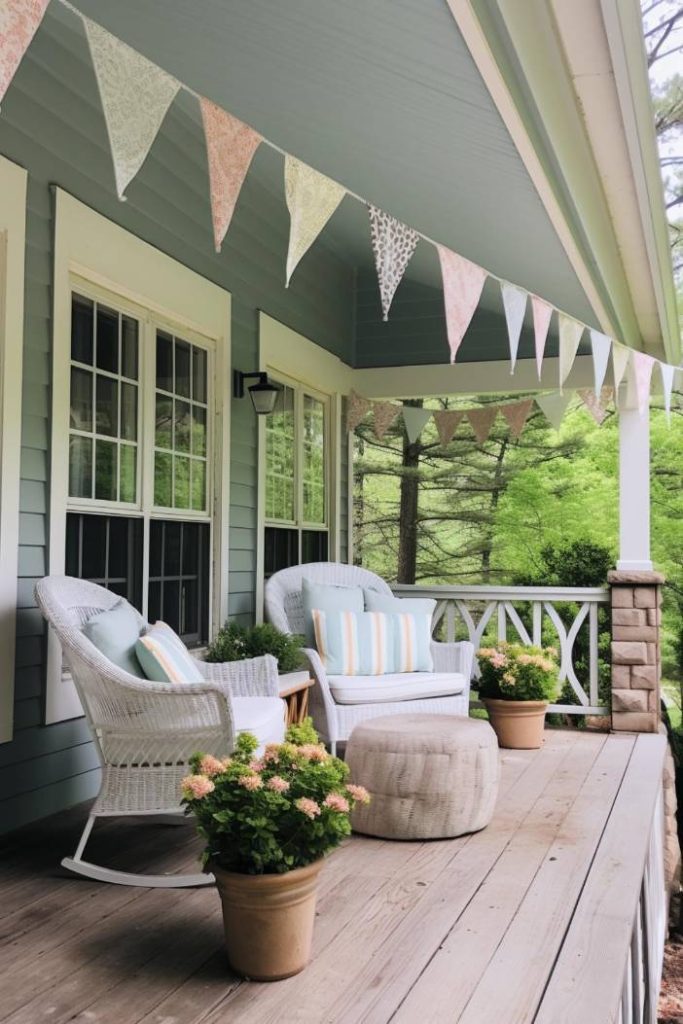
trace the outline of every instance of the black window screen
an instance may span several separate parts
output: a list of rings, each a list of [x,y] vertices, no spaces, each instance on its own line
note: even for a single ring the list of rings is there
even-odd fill
[[[149,621],[162,620],[170,626],[189,644],[198,644],[208,641],[210,584],[210,525],[205,523],[151,520],[150,527],[148,612]]]
[[[142,560],[143,524],[140,518],[74,513],[68,513],[66,532],[66,574],[98,584],[125,598],[138,609],[142,610]]]

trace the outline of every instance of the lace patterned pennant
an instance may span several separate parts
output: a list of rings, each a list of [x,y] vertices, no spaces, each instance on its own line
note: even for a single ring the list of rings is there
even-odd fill
[[[437,410],[433,414],[441,445],[447,445],[453,437],[464,415],[464,410]]]
[[[451,358],[451,362],[455,362],[457,352],[477,307],[487,274],[484,269],[445,247],[438,244],[437,248],[442,272],[447,332]]]
[[[651,381],[655,362],[654,358],[642,352],[633,350],[632,355],[632,363],[636,396],[638,408],[641,413],[648,407],[650,396]]]
[[[470,409],[466,413],[479,444],[484,444],[488,437],[498,412],[498,406],[492,405]]]
[[[347,400],[346,423],[346,428],[347,432],[351,432],[355,430],[370,409],[372,403],[352,390],[349,395]]]
[[[287,154],[285,160],[285,190],[287,206],[290,213],[290,233],[286,269],[286,286],[288,287],[293,272],[301,259],[313,243],[339,205],[345,194],[345,190],[341,185]]]
[[[180,89],[180,83],[152,62],[96,24],[83,18],[97,79],[111,147],[118,197],[123,200],[125,189],[141,168],[171,104]]]
[[[210,190],[214,236],[216,252],[220,252],[222,243],[229,227],[242,186],[254,155],[263,138],[253,129],[207,99],[201,98],[200,105],[206,140],[210,182]]]
[[[502,413],[508,424],[512,437],[516,439],[521,435],[531,410],[534,400],[530,398],[523,401],[503,405],[499,407],[500,412]]]
[[[373,418],[373,427],[375,435],[378,440],[382,440],[389,428],[396,418],[401,408],[399,405],[387,402],[372,402]]]
[[[370,223],[372,244],[378,277],[383,315],[383,320],[387,321],[390,307],[394,296],[419,240],[419,235],[413,230],[375,206],[369,204],[368,208]]]
[[[593,389],[579,389],[578,393],[581,399],[595,421],[597,425],[601,425],[607,416],[606,407],[611,399],[613,394],[613,389],[610,387],[603,387],[598,396]]]
[[[0,102],[1,102],[44,16],[49,0],[1,0],[0,5]]]

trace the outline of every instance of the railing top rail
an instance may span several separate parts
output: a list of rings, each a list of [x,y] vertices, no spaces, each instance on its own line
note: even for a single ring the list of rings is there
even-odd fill
[[[450,585],[392,584],[391,589],[396,594],[417,595],[439,599],[528,601],[533,600],[556,601],[584,601],[602,603],[608,602],[610,592],[608,587],[505,586],[477,585]]]

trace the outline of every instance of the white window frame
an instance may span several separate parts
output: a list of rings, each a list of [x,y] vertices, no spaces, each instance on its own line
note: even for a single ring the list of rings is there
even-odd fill
[[[0,744],[13,739],[17,593],[18,573],[20,468],[21,447],[22,371],[24,332],[24,290],[27,171],[0,156]]]
[[[328,402],[327,514],[328,544],[328,555],[331,561],[340,561],[340,512],[339,497],[341,493],[341,446],[348,443],[342,418],[342,399],[353,387],[353,369],[333,354],[264,313],[259,314],[259,368],[278,380]],[[264,561],[265,501],[265,417],[258,417],[258,467],[256,594],[256,620],[263,620]],[[318,524],[298,523],[301,528],[318,529]]]
[[[143,506],[146,524],[152,518],[212,521],[211,623],[217,627],[227,616],[230,414],[230,294],[60,190],[55,190],[52,432],[49,573],[64,573],[67,511],[135,514]],[[145,482],[146,494],[139,489],[136,504],[68,498],[68,450],[70,397],[71,301],[72,291],[94,297],[140,319],[139,354],[139,424],[147,428],[139,431],[137,473]],[[157,509],[153,504],[154,413],[155,388],[149,365],[157,327],[213,349],[213,404],[209,403],[207,485],[209,495],[213,481],[213,505],[204,514],[182,509]],[[62,668],[61,649],[51,629],[48,634],[46,724],[77,717],[83,713],[71,677]],[[143,594],[146,602],[148,567],[144,567]]]

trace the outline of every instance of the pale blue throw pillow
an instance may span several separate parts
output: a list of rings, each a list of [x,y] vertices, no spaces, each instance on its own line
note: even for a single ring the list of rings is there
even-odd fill
[[[433,599],[419,598],[399,598],[392,595],[383,594],[364,588],[365,610],[378,612],[402,614],[410,613],[415,614],[428,614],[433,617],[437,602]]]
[[[134,611],[128,603],[121,599],[111,609],[96,614],[83,625],[82,630],[84,634],[102,654],[117,666],[133,675],[144,678],[143,672],[135,652],[135,647],[140,635],[138,621]]]
[[[200,683],[205,681],[197,663],[192,657],[181,639],[170,626],[160,621],[149,627],[146,633],[137,640],[136,652],[147,679],[151,681],[175,683]]]
[[[346,611],[357,612],[364,612],[363,590],[359,587],[346,587],[315,583],[303,577],[302,582],[302,600],[304,615],[304,629],[307,647],[315,647],[315,638],[311,612],[315,609],[326,612]]]

